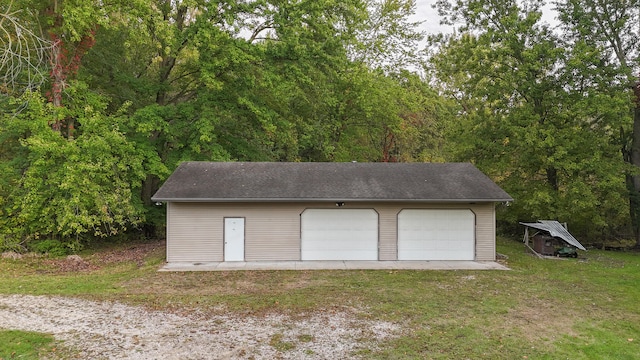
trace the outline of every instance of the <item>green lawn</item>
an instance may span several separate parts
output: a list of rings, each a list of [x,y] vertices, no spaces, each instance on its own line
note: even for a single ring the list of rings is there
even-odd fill
[[[48,335],[31,332],[26,332],[14,330],[0,330],[0,359],[38,359],[46,353],[55,353],[54,340],[52,336]]]
[[[597,251],[581,252],[579,259],[541,260],[526,253],[518,241],[498,239],[498,252],[509,256],[505,263],[513,270],[509,271],[280,271],[168,273],[155,271],[163,260],[163,249],[157,249],[136,260],[110,261],[109,250],[83,255],[94,267],[84,271],[59,270],[61,265],[44,258],[0,260],[0,293],[51,294],[97,299],[110,299],[157,309],[175,308],[219,312],[222,305],[226,310],[242,313],[283,312],[300,315],[317,310],[358,308],[367,310],[360,316],[399,323],[404,329],[401,336],[382,343],[379,351],[363,354],[365,358],[400,359],[637,359],[640,352],[640,254]]]

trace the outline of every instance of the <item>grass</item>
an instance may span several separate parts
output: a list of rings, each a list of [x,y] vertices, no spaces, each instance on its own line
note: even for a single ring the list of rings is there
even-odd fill
[[[53,337],[49,335],[32,332],[28,332],[13,330],[0,330],[0,359],[4,360],[13,359],[38,359],[46,353],[56,352],[55,343]]]
[[[404,327],[401,336],[386,340],[376,349],[366,353],[367,358],[400,359],[636,359],[640,348],[640,254],[594,250],[581,254],[580,259],[542,260],[525,253],[521,242],[500,238],[497,251],[508,256],[506,263],[512,271],[274,271],[169,273],[156,271],[163,258],[163,247],[149,252],[138,259],[106,262],[99,255],[112,249],[82,255],[95,267],[83,272],[62,271],[44,257],[16,260],[0,259],[0,293],[48,294],[120,301],[160,309],[198,310],[211,312],[230,311],[240,314],[283,313],[301,317],[310,312],[335,310],[356,311],[363,318],[391,321]],[[279,351],[286,351],[290,344],[276,337],[270,340]],[[299,334],[306,339],[312,335]]]
[[[295,348],[295,344],[291,342],[284,341],[283,339],[283,335],[279,333],[277,333],[272,336],[270,340],[270,345],[277,350],[281,352],[285,352],[294,348]]]

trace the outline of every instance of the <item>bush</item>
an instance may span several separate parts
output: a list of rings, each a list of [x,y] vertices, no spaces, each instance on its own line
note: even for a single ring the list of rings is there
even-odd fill
[[[53,239],[49,239],[36,242],[30,245],[31,250],[37,253],[42,254],[48,254],[55,257],[64,256],[70,254],[71,248],[64,243],[58,240]]]
[[[0,252],[10,252],[8,251],[19,253],[23,253],[26,251],[26,247],[24,246],[23,241],[15,237],[9,236],[4,236],[0,233]]]

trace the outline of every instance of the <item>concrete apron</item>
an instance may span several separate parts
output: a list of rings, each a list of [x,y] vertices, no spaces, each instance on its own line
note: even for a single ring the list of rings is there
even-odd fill
[[[496,262],[460,261],[278,261],[274,262],[264,261],[257,261],[255,262],[205,262],[199,263],[177,262],[168,263],[158,271],[242,271],[265,270],[510,270],[509,268]]]

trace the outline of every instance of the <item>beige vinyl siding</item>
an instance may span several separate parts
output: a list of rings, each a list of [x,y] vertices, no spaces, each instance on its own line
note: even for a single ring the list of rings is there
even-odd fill
[[[284,204],[265,204],[251,205],[247,204],[235,208],[246,217],[245,229],[246,233],[245,244],[245,261],[277,261],[300,260],[300,207]]]
[[[188,203],[169,203],[167,210],[168,214],[167,219],[167,262],[215,262],[223,260],[223,242],[216,238],[216,234],[221,234],[223,230],[223,221],[216,221],[210,216],[208,204]]]
[[[194,261],[223,261],[224,235],[224,217],[240,217],[245,219],[245,261],[276,260],[298,260],[300,256],[299,227],[299,216],[296,207],[286,206],[286,204],[237,204],[205,203],[172,203],[171,220],[169,224],[167,245],[168,251],[167,261],[188,261],[183,259],[191,257],[200,259],[213,248],[217,250],[214,257],[207,256],[207,260],[190,260]],[[175,223],[182,224],[178,228]]]
[[[476,215],[476,261],[495,261],[495,255],[496,251],[495,244],[495,206],[492,202],[488,204],[475,205],[472,209]]]
[[[327,203],[170,203],[168,207],[167,248],[167,262],[189,261],[194,262],[223,261],[223,226],[225,217],[245,217],[245,261],[275,261],[300,260],[300,214],[306,209],[335,208],[335,202]],[[374,209],[379,215],[379,237],[378,242],[379,260],[397,260],[397,215],[403,209],[447,209],[451,208],[470,209],[474,212],[476,224],[475,233],[475,259],[479,261],[495,261],[495,216],[493,203],[469,204],[421,204],[413,202],[398,202],[396,203],[346,203],[345,208],[363,208]]]
[[[397,225],[396,227],[398,207],[394,205],[381,204],[376,206],[379,213],[379,260],[397,260]]]

